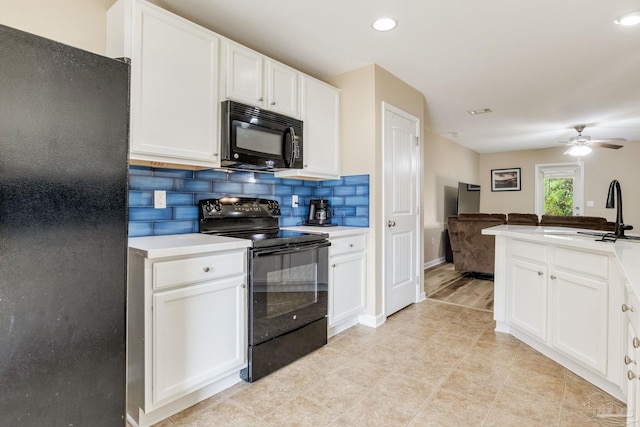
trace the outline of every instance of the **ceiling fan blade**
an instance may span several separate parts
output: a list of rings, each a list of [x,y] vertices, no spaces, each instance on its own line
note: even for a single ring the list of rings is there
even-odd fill
[[[614,149],[619,149],[623,147],[622,145],[612,144],[607,143],[603,142],[597,142],[591,141],[589,145],[592,146],[605,148]]]
[[[624,138],[605,138],[601,139],[593,139],[590,141],[591,143],[598,142],[598,143],[603,142],[623,142],[628,141]]]

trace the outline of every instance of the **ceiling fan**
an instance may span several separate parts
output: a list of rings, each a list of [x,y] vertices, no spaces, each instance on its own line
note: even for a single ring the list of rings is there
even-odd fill
[[[611,143],[614,142],[623,142],[627,140],[623,138],[590,139],[592,138],[587,135],[582,135],[582,131],[585,129],[586,125],[577,125],[573,128],[577,131],[578,135],[569,139],[569,141],[559,141],[571,147],[571,148],[564,153],[576,156],[580,156],[588,154],[591,152],[591,147],[597,147],[613,149],[618,149],[624,147],[621,145]]]

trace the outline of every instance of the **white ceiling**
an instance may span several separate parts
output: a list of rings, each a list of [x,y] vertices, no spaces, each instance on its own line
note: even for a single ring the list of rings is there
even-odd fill
[[[321,79],[374,63],[379,65],[422,92],[426,101],[426,126],[434,132],[480,153],[552,147],[576,134],[572,127],[578,124],[589,125],[583,133],[594,138],[622,137],[634,143],[640,143],[640,26],[622,27],[612,23],[617,16],[640,8],[638,0],[271,0],[155,0],[161,6],[271,57]],[[371,29],[372,20],[388,15],[398,20],[398,27],[391,32],[379,33]],[[490,108],[494,113],[472,116],[466,110]]]

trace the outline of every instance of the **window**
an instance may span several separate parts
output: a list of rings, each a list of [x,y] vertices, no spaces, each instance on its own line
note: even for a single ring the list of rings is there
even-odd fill
[[[581,163],[562,163],[560,164],[550,164],[536,165],[536,178],[535,187],[536,199],[535,204],[536,208],[536,212],[539,216],[546,215],[580,216],[583,210],[582,202],[583,186],[583,167]]]

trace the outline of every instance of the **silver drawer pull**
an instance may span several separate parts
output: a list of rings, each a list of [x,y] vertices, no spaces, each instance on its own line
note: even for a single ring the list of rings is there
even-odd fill
[[[640,347],[640,339],[636,337],[634,337],[632,341],[632,343],[633,347],[637,349],[638,348]]]
[[[634,308],[629,306],[625,304],[622,304],[622,312],[626,312],[629,311],[633,312],[634,310]]]
[[[351,242],[348,246],[351,248],[354,247],[354,246]]]
[[[634,380],[635,379],[639,377],[633,372],[634,371],[628,370],[627,374],[627,378],[630,380]]]
[[[551,275],[550,277],[553,281],[554,280],[557,278],[555,275]]]
[[[537,273],[540,277],[541,276],[544,274],[542,271],[538,271]]]
[[[210,268],[208,267],[204,267],[203,270],[205,272],[209,272],[210,270]]]
[[[625,355],[624,360],[625,365],[636,364],[635,360],[631,359],[628,355]]]

